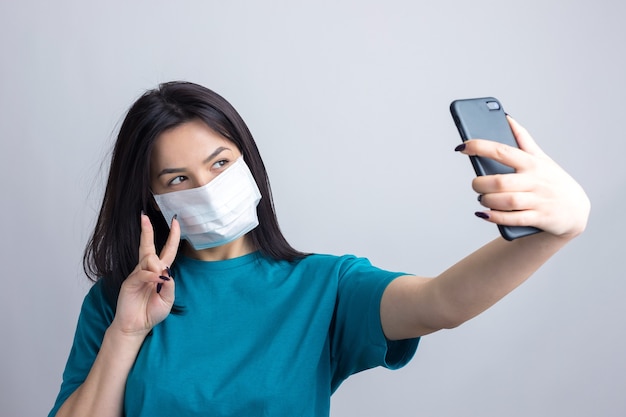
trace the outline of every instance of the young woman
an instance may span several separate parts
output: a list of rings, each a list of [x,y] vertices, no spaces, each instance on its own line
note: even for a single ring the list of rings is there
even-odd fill
[[[280,232],[273,207],[267,174],[255,143],[243,120],[225,99],[198,84],[172,81],[144,94],[131,107],[121,127],[114,151],[101,211],[84,259],[86,272],[96,283],[85,297],[61,389],[50,416],[321,416],[329,414],[331,393],[351,374],[377,366],[396,368],[406,365],[416,350],[419,337],[444,328],[452,328],[481,313],[520,284],[561,247],[584,230],[591,204],[578,184],[542,152],[522,126],[509,119],[521,149],[482,140],[471,140],[456,148],[463,153],[492,158],[516,169],[515,174],[474,178],[473,186],[487,210],[476,215],[498,224],[536,226],[544,232],[510,242],[497,238],[433,279],[380,270],[361,258],[302,253],[291,247]]]

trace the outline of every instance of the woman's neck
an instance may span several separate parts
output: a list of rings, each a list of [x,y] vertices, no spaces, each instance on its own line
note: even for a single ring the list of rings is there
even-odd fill
[[[204,261],[218,261],[236,258],[250,253],[255,251],[256,249],[247,235],[245,235],[232,242],[217,247],[199,250],[195,250],[188,242],[184,242],[182,249],[182,253],[187,257]]]

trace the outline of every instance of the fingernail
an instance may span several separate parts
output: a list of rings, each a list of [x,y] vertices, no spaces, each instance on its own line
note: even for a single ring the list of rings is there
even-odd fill
[[[166,270],[168,274],[169,277],[172,277],[171,269],[167,266],[166,265]]]
[[[164,276],[160,275],[162,276],[159,276],[159,278],[165,281],[169,281],[171,279],[168,277]]]
[[[163,283],[158,283],[156,288],[156,292],[157,294],[160,293],[163,285]]]
[[[176,220],[177,218],[177,214],[174,214],[172,220]]]
[[[487,213],[483,212],[474,212],[475,216],[484,219],[489,219],[489,215]]]
[[[477,198],[478,201],[481,202],[483,195],[481,194],[479,194]]]
[[[142,209],[140,213],[141,216],[145,215],[145,211]]]
[[[459,145],[454,149],[454,150],[458,152],[461,151],[463,151],[465,149],[466,145],[467,144],[463,143]]]

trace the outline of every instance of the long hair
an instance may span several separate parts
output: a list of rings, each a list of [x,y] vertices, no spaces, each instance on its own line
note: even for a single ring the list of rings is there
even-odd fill
[[[154,228],[156,250],[160,252],[166,241],[169,231],[168,225],[154,203],[150,189],[150,157],[155,141],[161,133],[194,119],[202,120],[207,126],[233,143],[238,147],[251,171],[262,196],[257,209],[259,224],[249,235],[256,248],[264,255],[274,259],[292,261],[307,255],[290,246],[280,230],[275,212],[267,173],[254,139],[242,118],[229,102],[214,92],[198,84],[180,81],[162,83],[158,88],[145,92],[130,108],[122,124],[113,150],[108,179],[98,219],[83,256],[83,267],[88,278],[95,282],[103,278],[104,291],[115,305],[122,283],[137,265],[140,236],[140,214],[142,210],[149,216]]]

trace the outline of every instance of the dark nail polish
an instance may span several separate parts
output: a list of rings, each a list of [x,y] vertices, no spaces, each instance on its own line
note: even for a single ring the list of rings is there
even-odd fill
[[[158,283],[156,288],[156,292],[157,294],[160,293],[163,285],[163,283]]]
[[[487,213],[483,212],[476,212],[473,214],[478,217],[484,219],[489,219],[489,215]]]
[[[170,278],[162,275],[160,276],[159,277],[159,278],[165,281],[170,281]]]
[[[477,197],[477,199],[480,203],[482,200],[483,195],[481,194],[480,193]]]
[[[454,150],[458,152],[461,151],[463,151],[465,149],[466,145],[467,144],[463,143],[459,145],[454,149]]]
[[[176,220],[177,218],[177,214],[174,214],[172,220]]]
[[[166,270],[169,277],[171,278],[172,276],[171,269],[167,266],[166,265]]]

